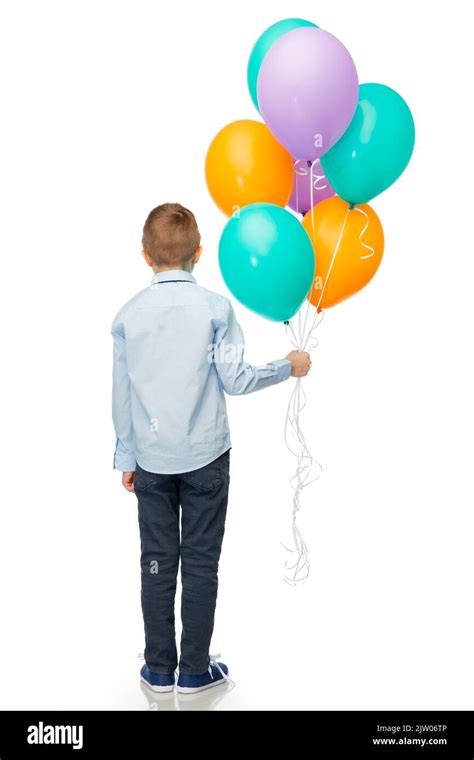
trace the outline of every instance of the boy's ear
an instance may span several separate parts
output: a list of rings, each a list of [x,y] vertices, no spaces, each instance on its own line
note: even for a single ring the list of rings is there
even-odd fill
[[[153,265],[153,261],[151,257],[147,251],[143,249],[142,252],[143,257],[148,266],[152,267]]]
[[[198,263],[201,257],[203,250],[203,246],[199,245],[197,248],[192,259],[192,264],[194,265]]]

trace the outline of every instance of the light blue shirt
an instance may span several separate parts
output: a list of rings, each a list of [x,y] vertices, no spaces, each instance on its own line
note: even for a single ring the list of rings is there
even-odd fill
[[[113,387],[113,418],[117,441],[113,466],[122,471],[134,471],[137,463],[147,471],[166,474],[191,471],[207,465],[231,447],[224,392],[231,394],[244,394],[270,386],[287,379],[291,372],[291,363],[285,358],[260,367],[252,366],[244,361],[244,338],[228,299],[199,286],[189,272],[174,270],[155,274],[149,287],[136,295],[120,310],[112,325],[114,344]]]

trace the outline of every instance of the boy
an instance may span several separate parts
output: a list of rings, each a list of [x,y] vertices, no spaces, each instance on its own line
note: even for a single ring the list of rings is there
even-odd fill
[[[228,498],[230,441],[224,394],[244,394],[281,382],[290,376],[301,377],[307,374],[311,365],[308,353],[292,351],[287,357],[261,367],[250,366],[243,360],[243,336],[228,300],[197,285],[191,272],[201,257],[200,235],[193,212],[176,203],[166,203],[151,211],[143,229],[143,257],[154,273],[150,287],[139,293],[121,309],[114,321],[113,419],[117,438],[114,466],[123,472],[123,487],[137,495],[141,548],[142,606],[146,644],[142,680],[156,692],[171,691],[175,685],[175,671],[178,664],[174,622],[174,610],[178,565],[181,560],[182,600],[182,633],[177,687],[180,692],[196,692],[225,682],[228,666],[209,660],[209,647],[213,630],[218,581],[217,576]]]

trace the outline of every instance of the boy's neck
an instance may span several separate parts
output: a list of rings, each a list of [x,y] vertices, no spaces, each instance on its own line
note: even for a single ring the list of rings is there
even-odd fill
[[[155,274],[168,271],[182,271],[190,273],[193,271],[193,266],[191,263],[187,263],[180,266],[164,267],[157,267],[153,266],[152,269]]]

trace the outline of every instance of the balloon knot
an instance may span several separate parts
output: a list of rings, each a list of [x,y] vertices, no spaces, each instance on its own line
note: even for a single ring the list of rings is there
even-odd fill
[[[289,321],[287,319],[285,322],[284,320],[284,325],[288,326],[289,325]]]
[[[350,203],[349,206],[349,210],[353,210],[355,208],[355,204],[354,203]]]

